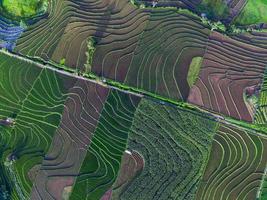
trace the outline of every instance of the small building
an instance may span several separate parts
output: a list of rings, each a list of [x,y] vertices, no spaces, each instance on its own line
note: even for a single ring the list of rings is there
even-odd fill
[[[5,119],[0,119],[0,126],[12,126],[15,122],[16,121],[12,118],[7,118]]]

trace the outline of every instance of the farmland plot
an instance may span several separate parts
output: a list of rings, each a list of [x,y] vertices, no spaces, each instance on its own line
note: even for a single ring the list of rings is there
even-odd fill
[[[144,169],[133,181],[129,182],[128,186],[120,192],[119,199],[128,200],[136,199],[140,200],[151,199],[159,200],[164,199],[194,199],[195,192],[206,164],[210,150],[213,136],[216,130],[216,122],[204,114],[195,112],[191,113],[171,106],[165,106],[143,99],[140,104],[136,112],[132,128],[129,134],[128,147],[130,151],[135,151],[142,155],[145,161]]]
[[[0,58],[1,62],[0,67],[0,78],[1,82],[0,86],[1,90],[0,95],[0,116],[1,120],[8,117],[13,118],[17,115],[22,107],[23,102],[31,89],[32,85],[37,77],[40,75],[41,70],[37,68],[31,64],[12,59],[10,57],[0,53]],[[0,155],[1,159],[0,168],[1,171],[0,176],[0,184],[5,186],[5,190],[9,197],[13,193],[14,185],[10,179],[8,171],[5,166],[4,163],[8,155],[4,154],[10,148],[11,144],[10,144],[12,136],[11,134],[12,128],[10,127],[4,127],[0,126]]]
[[[86,55],[88,38],[92,37],[96,39],[97,46],[95,59],[93,61],[93,71],[98,74],[102,74],[108,77],[113,76],[115,72],[120,71],[118,75],[118,80],[122,80],[125,72],[124,69],[128,66],[130,61],[139,36],[143,30],[149,14],[143,11],[138,9],[128,1],[111,0],[105,1],[94,0],[76,1],[66,0],[68,1],[52,1],[52,4],[48,19],[43,19],[29,28],[22,36],[19,40],[17,46],[16,51],[24,55],[41,57],[47,60],[51,59],[59,63],[61,59],[65,59],[65,65],[83,70],[86,59]]]
[[[152,10],[148,25],[142,35],[135,51],[133,59],[129,68],[125,82],[126,84],[146,90],[173,99],[186,100],[189,94],[190,87],[187,81],[187,76],[190,64],[194,57],[203,57],[204,55],[210,32],[210,30],[205,27],[198,18],[175,10]]]
[[[31,188],[33,182],[28,174],[31,169],[37,165],[41,164],[43,158],[48,149],[54,133],[60,121],[67,90],[62,83],[61,79],[55,72],[45,69],[40,68],[24,61],[18,61],[15,59],[1,54],[2,63],[1,84],[1,120],[11,119],[13,124],[1,126],[1,137],[5,143],[1,148],[2,166],[4,166],[7,176],[13,187],[9,194],[12,199],[28,199]]]
[[[252,96],[257,90],[256,88],[260,87],[267,62],[267,58],[266,56],[267,50],[265,49],[239,42],[217,33],[213,32],[210,38],[204,58],[202,67],[200,71],[199,78],[194,86],[190,89],[190,94],[188,98],[188,102],[238,119],[252,122],[254,113],[247,104],[243,95],[250,92]]]
[[[267,161],[266,155],[267,151],[267,138],[259,136],[255,133],[243,130],[226,125],[220,125],[214,139],[210,156],[209,162],[207,166],[202,180],[198,189],[196,199],[210,200],[227,199],[231,200],[248,199],[246,200],[256,199],[258,189],[259,189],[266,165]]]
[[[110,92],[102,112],[90,146],[89,146],[87,155],[86,156],[81,167],[79,175],[76,180],[74,188],[70,197],[71,200],[90,199],[100,199],[115,181],[120,167],[122,156],[126,148],[129,130],[131,126],[135,110],[140,100],[139,97],[130,95],[113,90]]]
[[[63,112],[61,122],[56,132],[50,147],[49,151],[46,155],[40,167],[39,172],[35,179],[35,184],[32,190],[31,198],[36,200],[39,199],[62,199],[64,192],[68,197],[75,181],[75,177],[79,175],[80,168],[86,155],[87,149],[92,139],[92,136],[98,121],[105,101],[109,91],[110,90],[102,86],[97,85],[88,81],[76,79],[72,80],[68,77],[65,77],[66,81],[64,81],[72,85],[69,91],[69,95],[65,103]]]
[[[234,39],[250,45],[261,47],[266,49],[267,47],[267,33],[263,31],[264,32],[253,31],[251,32],[247,32],[236,35],[230,36]]]
[[[1,63],[0,68],[1,75],[0,112],[1,163],[0,168],[2,172],[0,178],[1,183],[5,188],[10,199],[59,199],[63,198],[78,199],[90,198],[95,199],[100,199],[116,180],[121,163],[122,156],[126,148],[128,133],[131,126],[135,110],[140,100],[139,96],[132,95],[102,86],[95,83],[64,74],[4,55],[0,54]],[[90,187],[87,186],[90,181]]]
[[[10,21],[5,19],[0,16],[0,48],[5,48],[12,51],[15,46],[16,41],[20,36],[24,29],[17,24],[15,24],[11,22]]]
[[[27,194],[30,192],[32,184],[27,175],[30,170],[35,166],[41,163],[45,153],[48,149],[55,130],[60,121],[62,111],[65,99],[65,89],[61,84],[56,74],[55,74],[44,69],[36,80],[34,85],[29,94],[23,103],[23,106],[16,118],[16,124],[11,133],[13,140],[11,143],[11,155],[15,160],[14,169],[17,174],[17,181],[22,185],[21,189],[23,194]],[[44,94],[48,95],[45,97],[42,95]]]
[[[115,200],[120,198],[121,193],[125,190],[130,182],[137,176],[138,176],[143,169],[144,167],[145,161],[143,157],[136,151],[131,150],[127,149],[124,153],[123,157],[122,158],[120,170],[117,178],[111,189],[106,192],[108,197]],[[100,199],[103,200],[105,199]]]

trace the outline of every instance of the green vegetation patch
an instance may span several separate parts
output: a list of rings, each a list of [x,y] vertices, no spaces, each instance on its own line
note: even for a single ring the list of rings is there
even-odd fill
[[[96,46],[96,42],[94,38],[93,37],[89,37],[88,41],[87,42],[87,50],[86,55],[87,59],[85,65],[84,64],[85,70],[86,73],[91,72],[91,69],[93,60],[93,56],[96,49],[95,44]]]
[[[1,5],[6,14],[12,17],[19,18],[28,18],[33,17],[45,12],[47,9],[48,4],[48,0],[2,0]]]
[[[0,98],[0,159],[1,157],[0,168],[1,172],[0,179],[1,188],[5,188],[4,194],[9,196],[10,199],[28,199],[31,191],[32,183],[27,173],[35,166],[41,164],[44,157],[50,145],[54,133],[60,121],[66,97],[66,89],[61,81],[60,77],[53,71],[46,69],[42,69],[28,62],[17,60],[16,58],[0,54],[0,85],[1,89]],[[7,123],[7,121],[12,121],[12,123]]]
[[[128,94],[113,90],[110,93],[104,107],[90,146],[88,152],[80,170],[80,174],[77,178],[73,191],[70,197],[70,200],[92,199],[93,200],[100,199],[103,195],[112,185],[115,182],[121,163],[122,156],[126,148],[128,136],[128,132],[131,126],[137,104],[140,100]]]
[[[143,171],[134,179],[120,195],[120,200],[153,199],[156,197],[160,200],[175,199],[193,199],[198,185],[206,165],[211,147],[213,137],[217,128],[217,123],[203,113],[183,110],[173,106],[162,105],[146,99],[142,99],[137,109],[132,127],[129,136],[128,149],[136,151],[144,157],[145,163]]]
[[[47,69],[43,69],[40,75],[36,80],[26,99],[24,101],[21,109],[16,118],[16,123],[11,133],[13,140],[11,144],[11,154],[15,159],[13,169],[10,171],[16,175],[16,182],[19,183],[16,189],[19,194],[21,192],[24,196],[29,194],[32,186],[32,182],[29,178],[28,173],[34,166],[41,164],[44,157],[50,146],[54,133],[60,122],[66,98],[67,97],[65,89],[58,76],[55,72]]]
[[[187,81],[190,87],[192,87],[195,83],[198,77],[198,75],[200,71],[200,69],[202,65],[203,58],[201,57],[194,57],[191,62],[188,72],[187,79]]]
[[[201,4],[197,7],[198,12],[203,13],[205,13],[209,19],[218,20],[225,18],[229,15],[229,9],[225,1],[223,0],[203,0]]]
[[[259,200],[267,200],[267,175],[265,174],[263,178],[262,183],[260,190],[260,196]]]
[[[247,4],[246,5],[243,9],[242,11],[236,19],[235,22],[235,24],[242,25],[248,25],[260,23],[266,23],[267,21],[267,11],[266,13],[267,7],[267,1],[265,0],[248,0]]]
[[[36,67],[32,64],[24,62],[19,61],[1,53],[0,56],[0,91],[1,89],[0,98],[0,120],[3,121],[8,118],[13,118],[14,120],[22,107],[23,102],[32,86],[35,80],[39,76],[41,69]],[[10,142],[16,139],[11,135],[12,127],[8,126],[0,126],[0,184],[0,199],[10,199],[10,197],[16,193],[14,184],[12,181],[8,171],[4,164],[4,160],[5,161],[8,154],[4,154],[10,147]]]

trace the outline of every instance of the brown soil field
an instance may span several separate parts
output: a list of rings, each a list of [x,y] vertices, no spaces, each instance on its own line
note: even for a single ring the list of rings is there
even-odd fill
[[[261,84],[265,67],[267,64],[267,50],[262,48],[250,45],[237,41],[218,33],[213,32],[210,37],[207,49],[204,58],[202,67],[197,81],[190,91],[188,102],[194,104],[198,105],[210,110],[221,113],[234,118],[251,122],[253,118],[248,109],[244,101],[243,95],[247,87],[257,87]]]
[[[107,77],[112,77],[116,76],[116,80],[122,80],[125,73],[125,69],[129,64],[140,34],[141,34],[145,26],[149,13],[139,9],[132,5],[129,1],[123,0],[110,0],[102,1],[96,0],[74,1],[69,0],[65,1],[55,1],[51,8],[50,15],[46,18],[31,26],[24,33],[18,41],[15,51],[24,55],[40,57],[47,60],[51,59],[59,63],[63,57],[67,66],[83,70],[86,61],[87,41],[89,37],[93,37],[96,41],[97,47],[93,61],[93,71],[99,75],[103,75]]]
[[[139,153],[135,151],[132,151],[126,150],[122,158],[121,166],[119,174],[115,183],[113,186],[113,190],[112,199],[114,200],[119,199],[120,194],[131,181],[141,172],[143,168],[145,163],[144,159]]]
[[[156,9],[151,11],[149,22],[141,37],[137,47],[134,53],[134,57],[128,70],[125,82],[127,84],[136,87],[176,100],[186,100],[189,94],[190,87],[187,82],[187,76],[190,64],[194,57],[203,57],[204,55],[210,32],[210,30],[203,25],[199,19],[181,12],[180,13],[175,10]]]

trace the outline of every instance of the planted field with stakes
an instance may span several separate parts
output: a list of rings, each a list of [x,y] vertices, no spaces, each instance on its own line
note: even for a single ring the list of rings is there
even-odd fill
[[[191,113],[185,110],[179,109],[174,107],[161,105],[147,100],[142,100],[137,109],[131,130],[129,133],[129,142],[128,149],[135,151],[142,155],[145,161],[144,168],[137,177],[124,188],[119,196],[121,200],[144,199],[194,199],[195,194],[203,172],[207,162],[212,140],[218,124],[205,114],[196,112]]]

